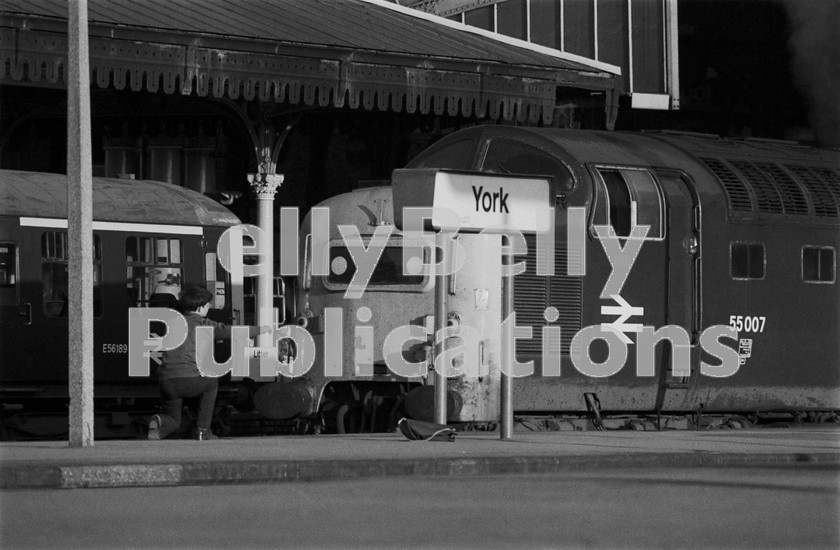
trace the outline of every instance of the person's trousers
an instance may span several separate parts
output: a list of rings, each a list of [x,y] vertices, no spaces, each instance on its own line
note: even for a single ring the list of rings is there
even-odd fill
[[[206,429],[210,428],[218,387],[218,378],[191,377],[189,378],[174,378],[161,380],[159,384],[163,413],[159,415],[161,419],[161,425],[159,429],[160,437],[164,438],[179,428],[181,423],[184,398],[190,398],[199,397],[197,424],[197,429]]]

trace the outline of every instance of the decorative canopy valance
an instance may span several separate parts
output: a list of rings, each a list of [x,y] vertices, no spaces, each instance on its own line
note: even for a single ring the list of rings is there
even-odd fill
[[[232,3],[221,0],[89,0],[91,81],[100,87],[239,99],[284,102],[299,104],[469,116],[550,124],[559,88],[576,88],[586,91],[615,91],[617,67],[555,52],[515,40],[491,37],[450,21],[374,0],[310,1],[243,0]],[[0,82],[64,87],[67,44],[66,0],[4,0],[0,10]]]

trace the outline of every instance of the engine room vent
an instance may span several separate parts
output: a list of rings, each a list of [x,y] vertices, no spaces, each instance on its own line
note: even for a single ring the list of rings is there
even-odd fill
[[[516,261],[526,261],[526,271],[514,277],[514,308],[517,318],[517,326],[531,326],[533,330],[533,338],[529,340],[521,339],[516,342],[516,355],[539,355],[542,350],[542,327],[548,324],[544,316],[545,309],[551,305],[559,311],[559,318],[552,325],[561,327],[561,353],[568,356],[571,339],[581,329],[582,307],[582,277],[571,277],[566,275],[568,259],[565,242],[555,244],[555,275],[550,277],[536,275],[536,263],[537,253],[535,236],[527,236],[528,254],[516,257]]]
[[[725,190],[729,200],[729,205],[732,212],[752,212],[752,202],[748,191],[745,184],[731,169],[718,159],[710,158],[699,158],[718,178]]]
[[[809,215],[808,203],[802,188],[779,166],[773,163],[757,163],[756,166],[772,179],[781,194],[784,208],[786,214],[801,215]]]
[[[781,195],[774,183],[767,175],[750,162],[734,160],[728,160],[729,164],[734,167],[751,187],[756,198],[759,213],[780,214],[784,213]]]
[[[840,217],[840,181],[833,171],[823,168],[814,168],[801,165],[786,165],[785,167],[793,173],[807,190],[811,197],[815,215],[819,217]]]
[[[840,215],[840,176],[837,171],[826,168],[818,167],[811,167],[812,171],[826,183],[833,196],[836,209],[834,211],[836,216]]]

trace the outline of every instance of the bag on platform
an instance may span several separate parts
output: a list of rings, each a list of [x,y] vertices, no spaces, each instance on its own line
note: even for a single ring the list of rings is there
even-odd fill
[[[446,425],[404,418],[403,418],[397,423],[400,431],[408,440],[441,441],[454,441],[456,430]]]

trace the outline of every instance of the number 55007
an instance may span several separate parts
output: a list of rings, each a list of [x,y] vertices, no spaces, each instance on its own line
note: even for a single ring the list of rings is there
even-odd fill
[[[759,333],[764,331],[766,316],[753,316],[731,315],[729,321],[731,326],[740,333],[741,332],[752,332]]]

